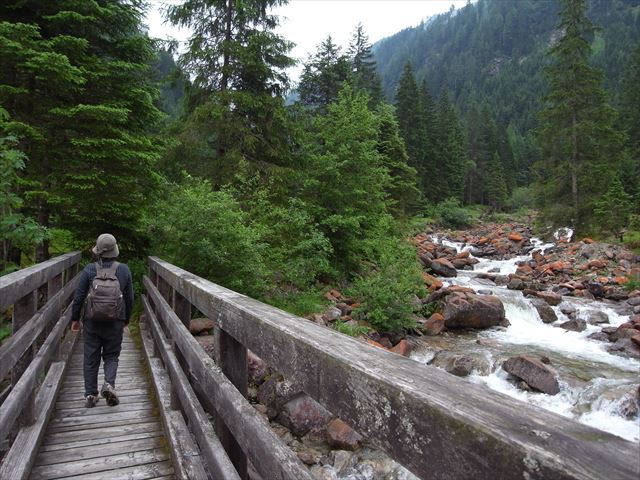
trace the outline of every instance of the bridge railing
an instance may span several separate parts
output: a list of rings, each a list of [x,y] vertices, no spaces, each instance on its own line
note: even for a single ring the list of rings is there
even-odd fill
[[[11,445],[0,466],[0,479],[25,479],[35,458],[35,450],[41,439],[55,401],[66,366],[68,357],[77,335],[70,332],[63,338],[70,320],[70,302],[78,281],[77,270],[81,256],[80,252],[72,252],[19,271],[0,277],[0,313],[12,308],[12,334],[0,347],[0,385],[5,385],[0,394],[0,445]]]
[[[482,478],[570,479],[636,479],[640,471],[640,462],[635,444],[464,380],[437,369],[371,346],[217,285],[155,257],[149,257],[150,276],[144,281],[148,296],[144,302],[155,344],[168,368],[172,382],[181,370],[186,385],[172,387],[183,409],[192,401],[180,389],[191,386],[200,404],[216,421],[219,438],[242,479],[245,475],[245,453],[264,479],[309,479],[306,471],[245,400],[247,385],[247,348],[401,464],[423,479]],[[215,322],[215,364],[187,330],[192,305]],[[213,440],[202,432],[194,432],[202,449],[201,439]],[[190,427],[196,430],[196,417],[188,414]]]

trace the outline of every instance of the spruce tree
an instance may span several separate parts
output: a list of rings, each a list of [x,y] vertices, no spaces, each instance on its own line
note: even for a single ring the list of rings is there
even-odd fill
[[[627,137],[626,146],[626,153],[620,173],[621,179],[625,189],[632,197],[636,213],[640,213],[640,87],[640,43],[633,52],[624,77],[620,108],[621,118],[621,125]]]
[[[297,88],[300,98],[300,103],[307,107],[317,109],[321,112],[326,112],[328,105],[338,100],[338,93],[349,79],[349,61],[347,56],[341,53],[340,47],[334,44],[332,39],[329,35],[317,48],[317,52],[306,62]]]
[[[420,120],[418,126],[420,129],[420,141],[419,148],[421,153],[419,162],[420,170],[419,174],[420,178],[420,183],[422,191],[427,192],[429,184],[436,167],[435,150],[436,137],[435,112],[435,102],[428,89],[426,79],[425,78],[420,86],[418,94],[418,100]]]
[[[612,176],[619,168],[621,137],[613,128],[615,112],[606,102],[606,94],[602,86],[603,73],[589,65],[591,50],[590,38],[596,29],[585,14],[587,0],[563,0],[558,29],[564,33],[560,39],[548,52],[551,63],[546,72],[549,83],[549,92],[544,101],[544,108],[540,114],[541,126],[538,136],[542,154],[538,197],[543,208],[543,217],[555,224],[573,225],[579,233],[588,231],[593,215],[594,201],[608,189]]]
[[[467,163],[467,155],[464,145],[464,135],[456,113],[450,101],[448,92],[444,90],[437,104],[435,124],[436,139],[434,147],[436,164],[429,190],[425,193],[438,202],[451,197],[463,201]]]
[[[411,64],[407,63],[404,68],[403,72],[398,84],[395,99],[396,114],[401,135],[405,142],[410,165],[415,168],[422,175],[421,161],[423,152],[421,146],[424,139],[424,130],[422,127],[419,104],[419,93]]]
[[[71,230],[77,238],[88,243],[105,230],[114,233],[125,249],[141,247],[143,239],[139,232],[139,209],[144,206],[152,181],[151,169],[157,156],[157,142],[149,133],[149,128],[161,117],[153,102],[157,92],[150,79],[149,65],[154,55],[151,42],[142,29],[141,2],[94,2],[53,0],[45,2],[8,1],[0,5],[0,52],[3,68],[0,72],[0,101],[12,115],[20,138],[20,147],[27,155],[24,186],[25,212],[32,214],[43,228],[53,225]],[[48,257],[47,243],[37,253],[38,262]]]
[[[370,99],[369,103],[372,107],[382,101],[382,89],[380,80],[376,70],[376,62],[374,58],[371,45],[361,23],[358,23],[347,52],[350,61],[352,82],[355,88],[362,90],[368,93]]]
[[[495,210],[501,210],[504,206],[506,202],[508,193],[502,162],[497,151],[495,151],[487,167],[487,178],[485,187],[487,204]]]
[[[279,20],[269,10],[287,2],[282,0],[188,0],[181,4],[169,7],[168,18],[173,24],[191,29],[187,51],[180,58],[180,65],[193,81],[190,91],[191,110],[180,139],[190,145],[189,149],[199,156],[198,162],[206,167],[204,173],[218,186],[232,182],[238,173],[247,169],[263,173],[288,164],[290,157],[290,143],[283,96],[289,84],[285,69],[295,63],[287,54],[293,45],[274,32]]]

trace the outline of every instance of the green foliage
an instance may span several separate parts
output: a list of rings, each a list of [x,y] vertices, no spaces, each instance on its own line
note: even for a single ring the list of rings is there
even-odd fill
[[[191,272],[234,290],[253,296],[259,296],[264,293],[267,274],[264,258],[265,245],[260,242],[259,234],[251,225],[250,220],[230,194],[223,191],[212,191],[210,184],[205,181],[188,179],[178,185],[167,185],[163,195],[151,211],[147,222],[151,239],[152,251],[157,255]]]
[[[538,195],[544,218],[559,225],[573,225],[578,233],[589,231],[596,199],[605,192],[620,165],[622,146],[622,137],[613,127],[616,112],[606,104],[606,93],[602,86],[602,72],[588,65],[591,47],[587,39],[594,31],[594,26],[585,15],[586,0],[564,0],[560,18],[559,28],[565,31],[565,35],[548,51],[552,63],[546,70],[549,83],[549,92],[545,99],[545,106],[540,115],[539,143],[542,151],[542,161],[539,166]]]
[[[0,262],[0,276],[19,268],[20,258],[15,258],[14,251],[30,251],[48,237],[48,230],[38,225],[33,218],[27,217],[20,211],[24,203],[22,198],[16,193],[20,180],[18,173],[25,168],[26,155],[21,151],[15,148],[18,142],[16,137],[9,132],[11,125],[6,110],[0,107],[0,247],[1,251]]]
[[[489,205],[496,210],[500,210],[505,206],[507,199],[507,184],[506,186],[504,171],[497,152],[495,151],[491,161],[489,164],[487,172],[488,175],[485,188],[486,188],[486,199]]]
[[[351,80],[355,89],[368,93],[370,106],[374,106],[382,101],[382,89],[379,77],[376,71],[376,63],[373,54],[371,45],[360,22],[354,32],[347,52],[351,68]]]
[[[629,278],[628,281],[623,284],[624,288],[629,292],[640,289],[640,278]]]
[[[333,324],[333,328],[339,332],[347,335],[353,337],[357,337],[365,335],[371,331],[371,329],[365,326],[361,325],[350,325],[340,320],[338,320]]]
[[[328,302],[322,295],[322,289],[313,288],[303,291],[281,292],[275,295],[266,297],[267,303],[284,310],[295,315],[302,316],[314,313],[319,313],[326,310]]]
[[[1,342],[6,338],[10,337],[11,336],[12,330],[11,326],[0,326],[0,342]]]
[[[632,209],[631,196],[626,193],[618,177],[615,177],[606,193],[595,202],[594,212],[596,221],[602,232],[608,233],[618,237],[622,242],[624,229],[628,226]]]
[[[472,226],[474,222],[474,219],[467,208],[462,207],[459,199],[451,197],[447,199],[435,206],[434,211],[436,217],[439,224],[445,227],[458,229],[465,228]]]
[[[391,238],[377,240],[364,274],[356,278],[348,293],[360,301],[361,306],[353,312],[354,317],[365,321],[379,331],[396,331],[415,326],[413,301],[416,295],[420,297],[425,295],[421,274],[421,269],[414,248],[405,241]]]
[[[516,211],[522,209],[528,209],[533,208],[533,193],[531,187],[519,187],[514,189],[510,197],[507,202],[508,208],[512,211]]]

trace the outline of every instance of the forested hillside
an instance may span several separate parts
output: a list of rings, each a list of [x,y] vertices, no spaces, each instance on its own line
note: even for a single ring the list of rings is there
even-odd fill
[[[480,0],[464,7],[432,18],[422,25],[404,30],[375,44],[373,48],[384,90],[388,99],[392,98],[406,61],[411,62],[419,82],[425,80],[431,92],[438,94],[444,87],[450,91],[453,102],[461,113],[466,114],[474,105],[487,104],[496,121],[507,125],[512,122],[522,134],[537,125],[536,113],[539,109],[539,99],[545,93],[546,85],[542,70],[547,49],[560,35],[557,25],[557,16],[560,9],[560,0],[520,0],[516,1]],[[605,71],[605,86],[617,102],[623,72],[630,59],[634,47],[640,40],[640,3],[636,0],[588,0],[587,16],[600,28],[590,39],[593,49],[591,60],[593,66]]]

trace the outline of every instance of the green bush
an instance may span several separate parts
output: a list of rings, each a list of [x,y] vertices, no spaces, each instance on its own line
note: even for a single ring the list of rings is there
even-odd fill
[[[353,326],[346,323],[338,319],[333,325],[334,329],[341,333],[348,335],[352,337],[357,337],[362,335],[366,335],[371,329],[365,326],[361,325]]]
[[[267,272],[264,260],[264,245],[261,241],[259,233],[231,195],[224,191],[212,191],[210,183],[200,180],[188,179],[180,185],[165,185],[166,190],[152,210],[153,215],[147,219],[153,253],[191,272],[239,292],[258,297],[265,292]]]
[[[403,240],[391,238],[377,241],[377,251],[371,255],[373,262],[368,265],[367,271],[357,277],[348,293],[359,301],[361,305],[354,313],[354,318],[366,321],[374,328],[379,331],[395,331],[415,326],[413,300],[415,295],[421,296],[425,295],[421,272],[414,248]]]
[[[437,205],[434,210],[436,216],[440,224],[445,227],[458,229],[470,227],[474,223],[474,219],[469,210],[462,207],[460,201],[457,199],[452,197],[445,200]]]
[[[534,204],[533,200],[534,198],[534,193],[531,187],[515,187],[507,203],[508,210],[514,211],[522,209],[528,209],[533,208]]]

